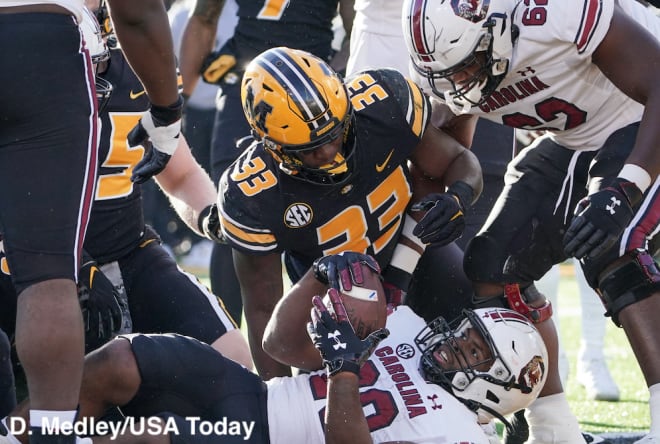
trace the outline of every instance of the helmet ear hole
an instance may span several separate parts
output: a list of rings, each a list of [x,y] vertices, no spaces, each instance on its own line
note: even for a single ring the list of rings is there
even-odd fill
[[[487,390],[486,395],[486,399],[493,403],[494,404],[499,404],[500,402],[500,398],[495,395],[491,390]]]

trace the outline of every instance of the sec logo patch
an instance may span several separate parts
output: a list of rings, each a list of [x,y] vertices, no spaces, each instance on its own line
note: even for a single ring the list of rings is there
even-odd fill
[[[303,227],[307,225],[312,221],[313,217],[313,212],[311,208],[308,204],[304,203],[294,203],[288,207],[285,213],[284,218],[285,225],[290,228],[299,228]]]

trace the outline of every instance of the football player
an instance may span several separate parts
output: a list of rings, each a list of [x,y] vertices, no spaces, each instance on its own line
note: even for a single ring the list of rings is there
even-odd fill
[[[94,61],[98,66],[97,81],[101,126],[96,194],[84,246],[85,260],[80,279],[85,287],[81,302],[85,317],[87,351],[97,348],[119,332],[175,332],[194,337],[211,345],[248,368],[252,366],[247,344],[219,300],[194,276],[181,270],[161,245],[157,233],[145,225],[141,195],[141,185],[130,180],[135,167],[143,158],[145,147],[128,145],[129,131],[150,106],[144,89],[118,48],[107,49],[96,17],[85,8],[82,27]],[[200,222],[218,195],[206,172],[196,163],[184,138],[180,136],[177,149],[163,171],[157,174],[156,180],[186,223],[199,232]],[[103,4],[95,14],[105,23]],[[12,269],[2,266],[2,272],[8,274]],[[0,325],[10,333],[11,326]],[[103,32],[112,33],[107,24]]]
[[[265,378],[285,374],[286,369],[276,365],[264,353],[261,346],[263,330],[275,304],[283,294],[281,256],[284,251],[287,273],[295,283],[317,257],[346,250],[372,254],[385,271],[388,282],[405,291],[427,243],[436,244],[420,259],[425,265],[415,273],[418,277],[424,317],[431,321],[431,312],[446,309],[460,313],[461,306],[467,306],[471,296],[467,280],[461,285],[461,253],[457,246],[439,248],[459,236],[464,224],[464,213],[481,191],[481,172],[476,158],[451,138],[430,126],[430,104],[420,88],[397,71],[386,69],[361,72],[344,81],[322,60],[306,52],[280,47],[263,52],[246,67],[242,88],[243,109],[257,139],[222,176],[219,193],[219,205],[223,238],[234,250],[234,261],[241,287],[252,353],[261,376]],[[426,195],[428,191],[435,191],[427,200],[419,199],[417,211],[407,214],[413,194]],[[450,288],[441,297],[437,296],[438,285]],[[426,211],[426,216],[418,223],[414,220]]]
[[[123,291],[128,302],[133,332],[175,332],[194,337],[222,350],[224,354],[249,367],[251,363],[246,347],[223,348],[223,344],[241,344],[243,337],[216,297],[192,275],[181,270],[173,258],[162,248],[158,235],[144,223],[140,185],[130,180],[135,167],[143,158],[145,151],[141,146],[130,147],[127,143],[128,130],[133,127],[149,105],[144,89],[118,48],[110,49],[98,72],[99,81],[112,86],[112,91],[100,110],[101,128],[99,151],[99,169],[95,198],[84,246],[85,251],[93,258],[101,271],[113,281],[113,285]],[[201,236],[200,224],[216,197],[216,191],[207,174],[194,159],[184,137],[179,137],[179,146],[166,167],[155,179],[183,220]],[[108,23],[102,16],[104,4],[96,11],[101,23]]]
[[[216,185],[223,171],[241,154],[242,145],[236,146],[239,140],[250,135],[250,127],[243,114],[240,97],[241,78],[246,65],[261,52],[276,46],[287,46],[308,51],[324,60],[338,63],[337,68],[344,68],[349,46],[345,44],[342,51],[333,56],[332,42],[333,38],[332,22],[339,9],[346,35],[350,36],[353,12],[353,0],[301,0],[273,1],[237,0],[238,10],[238,20],[232,37],[220,48],[213,51],[213,44],[217,23],[225,0],[206,0],[194,2],[192,13],[183,35],[180,52],[185,94],[191,94],[201,73],[203,81],[220,86],[211,146],[211,177]],[[210,270],[212,289],[222,292],[226,303],[234,319],[240,319],[242,306],[239,284],[234,271],[231,248],[217,243],[213,248]],[[341,59],[344,66],[338,66]]]
[[[539,400],[528,411],[533,442],[579,441],[579,429],[563,394],[556,366],[556,337],[547,300],[531,285],[553,265],[571,256],[579,258],[587,280],[597,290],[611,319],[625,330],[651,392],[651,430],[644,443],[660,441],[660,342],[655,315],[660,309],[660,273],[652,255],[660,211],[657,201],[660,131],[658,123],[660,113],[660,19],[634,0],[582,0],[574,2],[517,1],[509,0],[433,2],[422,0],[404,1],[404,36],[422,85],[437,98],[437,108],[446,111],[446,123],[456,128],[460,121],[469,130],[469,123],[479,116],[508,126],[529,130],[545,130],[545,135],[519,154],[508,166],[506,185],[486,223],[466,251],[465,271],[475,283],[478,301],[492,303],[496,300],[527,313],[543,334],[550,352],[551,373]]]
[[[82,417],[99,417],[110,406],[119,405],[125,414],[137,417],[158,416],[161,424],[177,424],[162,434],[172,442],[192,442],[305,443],[329,443],[460,442],[489,443],[478,423],[494,417],[501,418],[527,405],[536,398],[547,375],[547,352],[538,332],[527,318],[515,311],[499,308],[468,310],[450,324],[440,317],[428,324],[405,306],[398,307],[387,318],[386,329],[377,330],[362,341],[355,335],[337,291],[331,288],[328,295],[332,307],[326,308],[319,297],[306,292],[305,317],[296,320],[304,330],[313,306],[312,322],[303,338],[322,370],[293,377],[276,378],[266,382],[199,341],[178,335],[136,335],[120,336],[87,357],[80,407]],[[299,296],[311,289],[320,289],[313,272],[309,270],[296,290]],[[225,432],[201,434],[192,421],[225,424]],[[138,441],[127,434],[121,437],[129,444]],[[94,437],[94,443],[105,442],[110,437]],[[7,443],[18,444],[16,437],[8,435]],[[11,415],[23,415],[25,405]]]
[[[83,331],[76,289],[82,246],[94,192],[97,154],[97,114],[91,62],[78,26],[82,19],[83,0],[1,0],[0,5],[0,37],[4,43],[0,66],[2,89],[0,96],[0,163],[4,169],[0,177],[0,186],[4,191],[0,197],[1,227],[8,259],[11,264],[18,300],[16,345],[26,372],[35,411],[35,422],[43,414],[63,420],[74,419],[82,373],[83,353]],[[176,86],[175,65],[166,13],[160,0],[133,1],[112,0],[115,17],[125,51],[143,82],[153,105],[137,129],[142,139],[151,139],[153,147],[138,171],[143,179],[149,177],[162,168],[175,148],[182,105]],[[32,436],[32,442],[74,443],[75,434],[64,435],[55,430],[52,437],[44,435],[40,427]]]

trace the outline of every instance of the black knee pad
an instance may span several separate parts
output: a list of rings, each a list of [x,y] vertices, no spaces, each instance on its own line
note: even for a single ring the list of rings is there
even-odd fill
[[[599,290],[606,309],[606,316],[610,316],[615,324],[620,327],[618,315],[623,308],[651,296],[655,292],[660,291],[660,271],[658,265],[650,254],[644,250],[630,252],[625,255],[614,265],[609,267],[599,276],[598,283]]]

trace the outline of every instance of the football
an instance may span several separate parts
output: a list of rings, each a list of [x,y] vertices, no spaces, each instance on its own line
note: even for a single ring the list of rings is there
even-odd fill
[[[385,295],[379,275],[365,265],[361,264],[364,281],[363,286],[358,286],[354,285],[349,292],[342,288],[340,293],[350,322],[354,329],[356,335],[362,339],[366,338],[370,333],[381,328],[385,327],[387,314],[387,307]],[[327,293],[324,299],[325,306],[329,306],[329,299]]]

